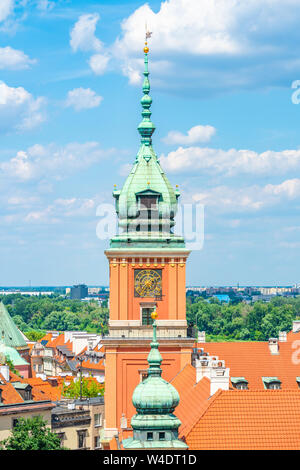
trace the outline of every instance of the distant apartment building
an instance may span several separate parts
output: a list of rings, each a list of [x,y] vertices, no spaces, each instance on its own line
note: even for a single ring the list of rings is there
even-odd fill
[[[88,399],[76,400],[64,400],[57,402],[57,406],[52,410],[52,432],[56,433],[60,438],[62,447],[65,447],[71,450],[101,450],[102,448],[100,440],[104,422],[104,400],[102,396],[100,397],[93,397]]]
[[[88,295],[88,287],[84,284],[80,284],[78,285],[74,285],[70,290],[70,298],[74,300],[80,300],[87,297]]]
[[[95,378],[101,383],[104,381],[104,358],[101,341],[102,337],[94,333],[88,333],[84,331],[66,331],[62,333],[50,331],[41,340],[33,345],[31,352],[31,360],[33,375],[39,377],[62,376],[68,373],[76,377],[81,370],[82,375],[87,377],[91,376]],[[79,358],[82,358],[81,363]]]

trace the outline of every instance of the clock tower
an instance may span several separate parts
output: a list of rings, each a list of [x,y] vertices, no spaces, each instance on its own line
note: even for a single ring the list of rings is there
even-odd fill
[[[157,327],[157,335],[163,360],[163,378],[168,381],[187,364],[191,362],[191,355],[194,339],[187,336],[186,307],[186,286],[185,282],[186,262],[190,252],[186,249],[184,238],[173,233],[179,195],[179,190],[173,188],[161,167],[152,145],[152,137],[155,127],[151,120],[151,103],[148,64],[148,46],[145,42],[144,55],[144,75],[142,104],[142,120],[138,127],[141,138],[141,144],[131,171],[122,189],[113,191],[119,223],[120,233],[111,239],[109,248],[105,253],[108,259],[110,272],[109,335],[103,339],[105,350],[105,434],[106,440],[114,436],[120,428],[126,428],[135,412],[132,402],[132,395],[135,388],[147,375],[147,360],[152,334],[152,313],[155,308],[158,314]]]

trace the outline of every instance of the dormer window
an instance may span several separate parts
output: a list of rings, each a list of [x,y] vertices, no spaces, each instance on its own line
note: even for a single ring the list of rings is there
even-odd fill
[[[264,386],[265,389],[272,390],[281,389],[281,381],[276,377],[262,377],[263,382]]]
[[[159,221],[159,217],[158,204],[161,197],[161,193],[154,191],[149,188],[149,189],[136,193],[137,208],[139,212],[139,223],[137,226],[136,231],[147,231],[149,232],[158,230]]]
[[[234,388],[238,390],[248,390],[248,381],[243,377],[231,377],[231,381]]]
[[[154,195],[148,195],[144,196],[140,196],[138,199],[139,205],[139,210],[145,209],[149,209],[156,210],[157,208],[158,200],[158,196]]]

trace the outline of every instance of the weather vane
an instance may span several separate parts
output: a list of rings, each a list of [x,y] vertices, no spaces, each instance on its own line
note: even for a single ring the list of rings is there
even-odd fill
[[[152,32],[149,31],[147,27],[147,23],[145,23],[145,40],[147,44],[147,39],[151,37],[152,33]]]
[[[147,39],[151,37],[152,33],[152,32],[149,31],[147,27],[147,23],[145,23],[145,43],[144,52],[147,54],[149,51],[149,49],[147,45]]]

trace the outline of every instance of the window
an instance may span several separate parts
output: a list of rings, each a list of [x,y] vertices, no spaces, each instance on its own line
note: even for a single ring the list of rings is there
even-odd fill
[[[159,432],[159,440],[165,440],[165,432]]]
[[[247,390],[248,388],[248,381],[243,377],[231,377],[231,381],[234,388],[238,390]]]
[[[101,436],[95,436],[94,441],[94,445],[95,449],[99,448],[97,449],[101,448],[100,437]]]
[[[98,413],[94,415],[95,425],[95,427],[102,426],[102,414],[100,413]]]
[[[239,382],[241,383],[237,383],[235,387],[236,389],[241,390],[247,390],[248,388],[248,387],[247,383],[243,382]]]
[[[29,390],[25,390],[24,397],[25,400],[31,400],[32,398],[32,396],[31,389],[27,389]]]
[[[60,442],[60,444],[62,448],[64,444],[65,434],[64,432],[60,433],[57,433],[58,438],[59,436]]]
[[[277,382],[273,382],[273,383],[268,384],[267,389],[279,389],[281,388],[281,384]]]
[[[152,317],[151,319],[151,314],[154,310],[154,308],[143,307],[142,310],[142,325],[152,325],[153,321]]]
[[[153,432],[147,432],[147,440],[153,440]]]
[[[263,382],[265,390],[266,389],[273,390],[277,389],[281,389],[281,381],[276,377],[262,377]]]
[[[78,448],[81,449],[86,447],[86,431],[78,431]]]

